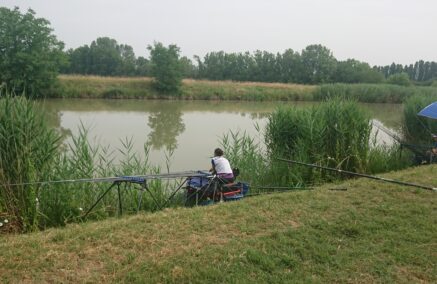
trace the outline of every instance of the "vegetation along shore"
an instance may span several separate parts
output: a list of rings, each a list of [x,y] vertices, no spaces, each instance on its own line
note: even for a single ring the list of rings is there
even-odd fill
[[[223,81],[217,81],[186,79],[182,80],[181,91],[177,96],[158,92],[153,86],[153,78],[147,77],[114,77],[71,75],[59,75],[58,82],[46,95],[52,98],[95,98],[128,99],[183,99],[216,100],[277,101],[281,100],[290,101],[321,101],[331,97],[340,96],[362,102],[373,103],[401,103],[413,95],[437,96],[437,87],[425,86],[402,86],[390,84],[339,84],[308,85],[281,83],[247,82]]]

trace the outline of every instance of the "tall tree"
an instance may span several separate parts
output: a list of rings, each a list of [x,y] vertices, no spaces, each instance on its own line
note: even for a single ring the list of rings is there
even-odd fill
[[[43,96],[45,91],[50,88],[55,81],[59,70],[62,65],[66,63],[66,59],[63,52],[64,44],[56,38],[48,20],[41,18],[37,18],[34,11],[30,9],[23,15],[17,6],[12,10],[0,6],[0,84],[6,84],[6,88],[18,94],[24,92],[29,96],[38,97]]]
[[[333,82],[354,83],[378,83],[382,81],[383,77],[382,73],[378,72],[379,71],[373,69],[366,63],[358,61],[354,59],[347,59],[349,60],[337,62],[337,65],[335,73],[333,77]]]
[[[185,56],[180,58],[180,62],[182,70],[183,76],[185,78],[192,78],[196,77],[196,72],[197,72],[196,68],[190,59]]]
[[[159,91],[165,93],[169,93],[178,94],[180,90],[181,83],[182,77],[183,72],[181,63],[179,57],[180,49],[175,45],[170,45],[166,48],[162,43],[156,42],[152,45],[147,46],[150,53],[150,60],[152,69],[152,74],[155,78],[155,88]]]
[[[78,74],[91,74],[91,62],[90,49],[88,45],[87,45],[74,49],[68,49],[67,53],[69,60],[69,64],[68,68],[64,71],[65,73]]]
[[[106,76],[117,75],[117,73],[120,68],[122,60],[119,50],[119,47],[116,40],[106,37],[101,37],[92,42],[90,46],[91,67],[90,70],[91,74],[96,74]]]
[[[118,50],[121,58],[121,62],[119,68],[117,72],[118,75],[131,76],[135,74],[136,57],[132,47],[128,45],[124,44],[122,44],[118,46]]]
[[[305,48],[301,53],[302,71],[303,78],[302,79],[302,83],[309,83],[314,84],[323,83],[327,83],[332,81],[332,77],[336,67],[336,60],[331,51],[327,48],[319,44],[320,45],[310,45]]]
[[[291,49],[286,49],[283,54],[277,56],[278,65],[280,66],[280,81],[286,83],[298,82],[299,74],[301,67],[301,60],[299,52],[295,52]]]
[[[150,61],[147,59],[141,56],[136,59],[135,68],[136,68],[135,75],[140,76],[148,76],[151,74],[151,70]]]

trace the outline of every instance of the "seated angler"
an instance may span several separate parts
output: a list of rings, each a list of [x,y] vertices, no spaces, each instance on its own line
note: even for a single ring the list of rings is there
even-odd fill
[[[225,183],[232,183],[234,180],[234,175],[231,167],[229,161],[225,158],[223,156],[223,150],[217,147],[214,151],[214,156],[212,159],[212,167],[210,171],[215,174]]]

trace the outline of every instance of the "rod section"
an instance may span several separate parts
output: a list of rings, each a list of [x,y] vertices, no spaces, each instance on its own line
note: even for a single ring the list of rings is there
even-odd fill
[[[339,173],[344,174],[361,177],[377,180],[401,185],[414,187],[433,191],[437,192],[437,188],[429,186],[422,185],[408,182],[404,182],[396,180],[381,177],[370,175],[358,173],[327,167],[321,166],[314,164],[305,163],[297,161],[280,158],[276,158],[277,160],[289,163],[301,165],[309,167],[317,168],[325,170],[327,170]]]

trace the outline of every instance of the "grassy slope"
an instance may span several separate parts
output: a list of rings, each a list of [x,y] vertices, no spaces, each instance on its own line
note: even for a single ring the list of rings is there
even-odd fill
[[[335,95],[342,95],[362,102],[375,103],[401,103],[407,98],[415,94],[426,96],[437,96],[437,88],[412,86],[408,87],[386,84],[328,84],[315,86],[294,84],[250,82],[219,81],[197,80],[186,79],[182,81],[181,96],[158,94],[152,85],[152,78],[144,77],[112,77],[69,75],[60,75],[58,83],[47,95],[54,98],[124,98],[147,99],[177,99],[220,100],[271,101],[283,100],[288,101],[320,101]]]
[[[241,283],[264,282],[361,282],[393,282],[408,283],[437,281],[437,193],[369,180],[357,180],[344,183],[338,187],[348,187],[347,191],[329,191],[335,185],[327,185],[317,190],[248,198],[243,201],[190,209],[184,208],[78,225],[71,225],[64,229],[52,229],[34,234],[0,237],[0,276],[6,281],[91,282],[123,281],[136,282],[236,282]],[[429,185],[437,185],[436,166],[424,166],[387,175],[392,178]]]
[[[212,100],[216,99],[237,100],[312,100],[314,90],[318,87],[293,84],[265,83],[251,83],[222,81],[191,80],[187,79],[182,81],[182,99],[201,99]],[[51,97],[78,98],[144,98],[149,99],[166,98],[155,91],[152,86],[152,79],[147,77],[135,78],[87,76],[65,75],[59,76],[59,84],[52,92]]]

